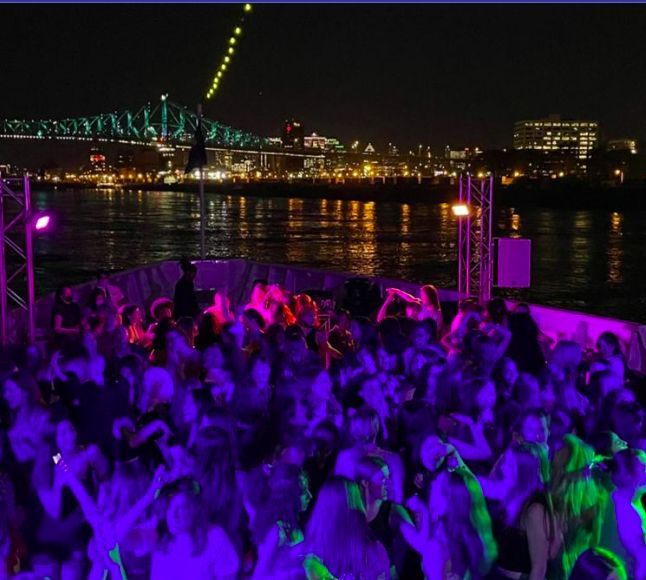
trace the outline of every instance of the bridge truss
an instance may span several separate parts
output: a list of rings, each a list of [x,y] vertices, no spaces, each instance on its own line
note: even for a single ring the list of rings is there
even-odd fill
[[[0,121],[0,137],[35,139],[100,140],[146,145],[158,142],[173,145],[190,145],[193,139],[198,116],[186,107],[170,102],[164,94],[155,106],[148,103],[136,110],[123,110],[86,117],[79,117],[56,120],[50,119],[31,120],[5,119]],[[259,149],[268,144],[267,140],[247,132],[235,129],[210,119],[202,118],[202,127],[205,134],[205,145],[213,147],[248,149]]]

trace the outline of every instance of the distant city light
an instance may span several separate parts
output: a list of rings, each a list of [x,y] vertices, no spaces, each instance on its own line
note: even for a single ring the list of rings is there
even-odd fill
[[[465,204],[454,204],[452,207],[452,211],[455,217],[464,217],[468,216],[470,212],[469,210],[469,206]]]

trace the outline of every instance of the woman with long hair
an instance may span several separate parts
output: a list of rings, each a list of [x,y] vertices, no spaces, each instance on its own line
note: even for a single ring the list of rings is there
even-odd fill
[[[152,335],[147,333],[144,328],[141,309],[136,305],[131,304],[123,307],[120,312],[122,325],[125,332],[128,344],[145,349],[149,349],[152,344]]]
[[[436,330],[438,335],[442,334],[443,320],[443,316],[437,288],[430,284],[420,287],[418,298],[402,290],[395,288],[386,289],[387,297],[380,309],[376,320],[380,322],[387,317],[390,306],[396,297],[401,299],[406,306],[405,311],[407,317],[412,318],[419,321],[429,319],[435,322]]]
[[[488,574],[497,556],[497,547],[492,532],[492,525],[481,488],[476,478],[465,466],[454,469],[442,468],[433,481],[430,492],[428,506],[410,503],[414,510],[418,512],[418,526],[415,530],[410,526],[402,525],[402,531],[410,543],[422,555],[422,567],[428,580],[462,580],[482,578]]]
[[[308,579],[316,578],[321,579],[329,576],[371,580],[385,580],[390,577],[388,556],[383,546],[375,540],[366,520],[366,512],[359,487],[355,482],[341,478],[333,477],[325,483],[321,489],[306,529],[305,537],[307,554],[304,564]]]
[[[36,458],[40,446],[44,440],[52,431],[47,412],[42,404],[41,397],[37,384],[30,374],[18,371],[12,374],[4,381],[2,394],[9,412],[9,422],[8,437],[11,449],[16,460],[20,463],[25,463]]]
[[[155,521],[150,510],[156,491],[161,488],[163,472],[160,468],[151,481],[150,473],[136,460],[117,464],[111,479],[101,484],[96,502],[97,515],[105,525],[109,522],[115,544],[118,544],[121,563],[129,580],[145,580],[150,576],[151,555],[156,539]],[[92,564],[90,578],[101,579],[106,566],[107,554],[95,530],[95,536],[90,544],[89,553]]]
[[[267,578],[280,579],[297,578],[302,576],[302,568],[300,560],[304,537],[301,517],[309,505],[310,496],[305,477],[298,466],[285,463],[278,463],[272,467],[264,482],[263,498],[254,510],[252,526],[252,538],[258,550],[258,557],[253,576],[254,580],[263,580]]]
[[[567,434],[563,439],[563,446],[555,455],[552,466],[553,470],[553,479],[552,490],[555,508],[559,515],[564,535],[564,542],[562,560],[563,577],[568,578],[574,564],[581,553],[589,547],[597,545],[600,537],[602,519],[607,499],[593,478],[591,470],[595,455],[594,449],[572,434]]]
[[[205,502],[201,495],[200,485],[194,480],[181,480],[165,488],[161,495],[160,518],[158,526],[158,545],[153,553],[150,580],[159,580],[189,578],[195,580],[236,579],[240,564],[239,557],[227,534],[221,527],[209,524],[206,517]]]
[[[392,501],[389,492],[390,471],[387,464],[382,458],[374,456],[366,456],[359,463],[356,479],[360,486],[366,509],[366,517],[369,525],[376,538],[385,548],[393,568],[397,573],[397,577],[405,577],[406,572],[410,572],[410,551],[400,529],[403,524],[413,525],[413,520],[405,507]]]
[[[191,453],[195,459],[195,477],[202,489],[203,509],[208,522],[222,527],[234,543],[238,546],[241,519],[243,508],[237,487],[236,474],[236,465],[232,437],[222,426],[210,425],[201,428],[191,449]]]
[[[613,387],[620,388],[623,386],[627,365],[619,340],[616,334],[609,332],[604,332],[599,337],[596,344],[598,356],[610,372],[614,380]],[[601,393],[605,396],[607,392]]]
[[[494,515],[494,535],[499,547],[499,556],[494,578],[520,578],[526,574],[530,580],[541,580],[545,578],[549,564],[558,554],[562,543],[560,527],[554,512],[551,496],[549,492],[550,468],[546,446],[536,443],[525,442],[513,445],[503,456],[500,467],[502,479],[494,485],[489,484],[483,487],[486,496],[497,502],[497,509]]]
[[[76,431],[70,420],[64,419],[57,423],[53,444],[42,446],[35,462],[32,479],[32,487],[35,491],[41,508],[37,524],[34,527],[34,540],[32,547],[34,572],[38,575],[75,579],[84,577],[85,558],[91,530],[82,507],[74,494],[67,486],[67,479],[51,460],[57,463],[63,453],[70,461],[66,469],[82,487],[93,488],[98,478],[105,475],[108,465],[98,449],[92,445],[86,450],[77,446]]]
[[[540,341],[540,331],[537,324],[528,312],[522,312],[516,311],[508,316],[507,323],[511,336],[506,355],[516,362],[519,371],[538,375],[545,365],[545,358]]]

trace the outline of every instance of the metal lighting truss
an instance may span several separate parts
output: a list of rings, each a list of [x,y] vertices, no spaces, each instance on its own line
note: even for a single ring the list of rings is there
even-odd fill
[[[493,257],[492,234],[493,186],[493,175],[488,176],[482,179],[476,179],[468,174],[460,175],[459,188],[459,203],[467,206],[468,210],[466,215],[458,217],[458,290],[460,298],[477,297],[481,303],[485,303],[491,298]]]
[[[9,306],[16,306],[27,313],[27,338],[32,343],[35,339],[35,325],[34,312],[35,292],[32,236],[33,230],[31,222],[32,216],[29,177],[7,178],[0,177],[0,346],[7,346],[9,338]]]

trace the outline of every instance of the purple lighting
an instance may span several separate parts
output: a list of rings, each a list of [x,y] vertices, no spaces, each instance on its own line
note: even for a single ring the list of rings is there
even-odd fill
[[[42,231],[48,228],[51,220],[49,215],[43,215],[39,217],[38,217],[36,221],[35,222],[34,229],[37,231]]]

